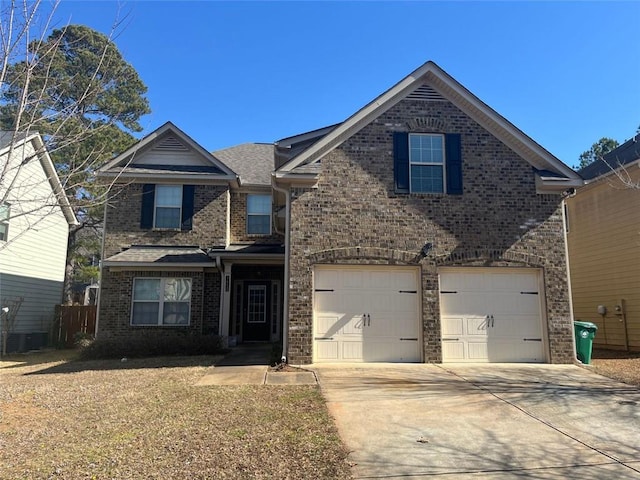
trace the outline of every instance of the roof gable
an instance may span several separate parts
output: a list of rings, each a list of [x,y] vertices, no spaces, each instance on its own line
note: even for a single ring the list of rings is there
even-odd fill
[[[7,162],[12,149],[15,150],[31,141],[33,149],[44,172],[51,188],[67,222],[70,226],[79,224],[56,170],[52,160],[39,133],[35,132],[30,134],[10,131],[0,131],[0,158],[7,156]]]
[[[217,179],[225,181],[236,181],[237,175],[230,167],[212,155],[172,123],[168,122],[147,136],[103,166],[98,171],[99,176],[117,177],[121,176],[126,178],[137,177],[144,178],[158,176],[187,177],[197,177],[209,179]]]
[[[396,104],[405,98],[411,97],[427,99],[434,101],[448,100],[473,119],[533,166],[537,170],[545,170],[557,173],[568,180],[580,181],[580,177],[571,169],[479,99],[434,63],[429,61],[410,74],[336,127],[324,137],[280,167],[278,171],[279,175],[285,176],[302,166],[318,162],[321,158]]]

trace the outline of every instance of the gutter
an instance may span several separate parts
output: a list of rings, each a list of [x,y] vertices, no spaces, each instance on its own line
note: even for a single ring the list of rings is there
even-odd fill
[[[272,179],[271,183],[274,190],[284,194],[286,199],[285,216],[285,229],[284,233],[285,241],[284,267],[283,310],[282,345],[282,352],[281,359],[282,363],[287,363],[288,353],[289,308],[290,271],[290,229],[291,203],[290,190],[277,186],[276,181],[276,175],[272,173]]]

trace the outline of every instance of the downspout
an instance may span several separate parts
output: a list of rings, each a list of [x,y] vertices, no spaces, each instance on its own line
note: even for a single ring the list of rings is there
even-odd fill
[[[570,261],[569,257],[568,238],[567,226],[569,225],[568,212],[568,208],[566,204],[566,198],[563,198],[561,204],[563,223],[563,232],[565,248],[566,269],[569,306],[570,319],[572,332],[573,357],[574,361],[573,363],[577,363],[577,352],[576,348],[575,335],[573,334],[574,324],[573,294],[571,282]]]
[[[102,307],[101,302],[103,283],[103,274],[104,268],[103,263],[105,259],[105,240],[107,233],[107,226],[106,222],[107,218],[107,209],[109,206],[109,202],[105,201],[104,207],[103,220],[103,232],[101,240],[101,255],[99,265],[99,281],[100,283],[96,300],[96,303],[98,307],[96,311],[95,335],[94,336],[97,340],[99,329],[100,312]]]
[[[289,293],[290,283],[289,279],[290,271],[289,267],[290,257],[290,215],[291,211],[290,194],[290,190],[277,186],[275,177],[272,173],[272,185],[273,189],[285,195],[286,202],[285,213],[285,232],[284,230],[285,244],[284,273],[283,300],[283,316],[282,339],[282,350],[281,361],[287,364],[288,354],[288,336],[289,314]]]

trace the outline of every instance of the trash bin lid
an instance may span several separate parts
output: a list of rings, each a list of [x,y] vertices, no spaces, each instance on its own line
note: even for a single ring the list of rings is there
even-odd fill
[[[591,322],[579,321],[575,320],[574,323],[577,326],[587,329],[591,329],[596,330],[598,329],[597,325]]]

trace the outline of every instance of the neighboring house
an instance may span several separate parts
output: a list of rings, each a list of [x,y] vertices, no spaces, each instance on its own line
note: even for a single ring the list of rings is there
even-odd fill
[[[36,133],[28,135],[0,132],[0,298],[3,307],[18,308],[14,326],[7,337],[7,352],[36,349],[46,345],[52,324],[55,306],[61,303],[62,298],[69,226],[77,222],[51,160],[40,136]]]
[[[169,123],[101,169],[101,175],[127,185],[107,210],[98,335],[127,337],[148,329],[167,331],[178,329],[217,333],[243,341],[283,341],[283,354],[291,363],[330,362],[572,362],[574,358],[563,222],[562,193],[583,183],[578,175],[468,91],[431,61],[427,63],[340,124],[282,139],[273,145],[248,144],[209,154]]]
[[[566,200],[568,223],[567,235],[574,314],[576,319],[595,323],[598,327],[594,342],[596,346],[640,351],[640,142],[636,136],[578,172],[585,180],[585,186],[578,189],[575,195]]]

